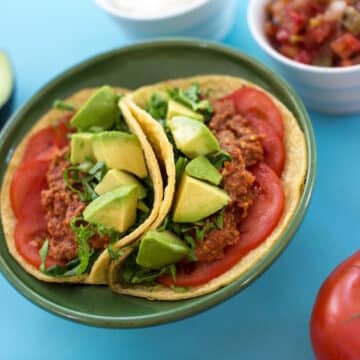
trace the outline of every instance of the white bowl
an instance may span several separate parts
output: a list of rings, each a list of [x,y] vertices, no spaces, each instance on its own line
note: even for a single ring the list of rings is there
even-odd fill
[[[197,2],[194,6],[188,7],[184,10],[168,15],[148,18],[139,16],[129,15],[114,5],[113,0],[95,0],[96,4],[111,15],[127,34],[131,39],[143,39],[155,37],[182,36],[188,36],[214,40],[222,40],[230,30],[234,22],[236,11],[236,0],[205,0]]]
[[[265,6],[270,0],[250,0],[248,8],[248,22],[252,35],[256,41],[261,47],[271,58],[273,67],[291,83],[296,89],[308,107],[317,111],[330,114],[347,114],[360,112],[360,65],[338,68],[328,68],[316,66],[306,65],[296,62],[282,55],[273,48],[269,42],[264,32],[265,10]]]

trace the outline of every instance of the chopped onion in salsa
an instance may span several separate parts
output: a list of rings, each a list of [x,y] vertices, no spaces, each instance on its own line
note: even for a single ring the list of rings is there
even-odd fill
[[[275,49],[285,56],[300,63],[318,66],[333,67],[342,67],[360,64],[360,0],[271,0],[266,8],[265,32]]]

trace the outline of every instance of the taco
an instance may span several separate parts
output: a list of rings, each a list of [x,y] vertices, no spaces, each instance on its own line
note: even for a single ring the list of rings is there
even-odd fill
[[[84,89],[64,101],[56,101],[54,107],[37,122],[17,147],[9,163],[1,188],[1,218],[6,241],[10,253],[25,270],[39,280],[50,282],[105,284],[111,256],[121,242],[125,245],[139,237],[156,218],[163,196],[162,178],[156,157],[139,124],[129,116],[124,116],[128,109],[119,110],[118,99],[127,91],[104,86],[97,89]]]
[[[132,116],[142,127],[154,148],[164,173],[164,181],[172,190],[165,194],[157,219],[148,231],[130,246],[123,248],[119,260],[111,264],[109,272],[109,283],[114,292],[156,300],[176,300],[194,297],[212,292],[234,281],[251,268],[275,246],[295,212],[300,199],[307,169],[307,156],[304,136],[296,120],[289,110],[272,95],[259,87],[242,79],[228,76],[210,75],[169,81],[141,88],[123,99],[122,104],[127,106]]]

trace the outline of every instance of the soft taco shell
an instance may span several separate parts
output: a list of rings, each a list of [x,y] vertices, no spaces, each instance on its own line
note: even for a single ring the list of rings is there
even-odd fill
[[[89,274],[84,274],[80,276],[66,277],[51,277],[44,274],[38,269],[25,261],[17,251],[13,234],[15,227],[17,221],[13,212],[10,201],[10,187],[14,172],[21,162],[30,137],[39,130],[57,122],[57,121],[68,112],[52,109],[37,122],[23,139],[17,147],[10,161],[4,177],[1,192],[1,219],[7,245],[10,253],[23,268],[27,272],[42,281],[58,283],[106,284],[107,280],[108,267],[111,261],[108,251],[105,249],[100,255],[93,265]],[[154,200],[151,212],[146,220],[135,230],[120,240],[125,245],[130,243],[137,238],[153,223],[157,216],[163,195],[163,190],[162,179],[159,166],[153,150],[140,126],[132,117],[124,116],[128,126],[132,133],[136,135],[142,145],[148,170],[153,183],[154,191]],[[84,89],[65,100],[76,107],[80,107],[93,93],[97,89]],[[124,93],[129,92],[124,89],[115,89]],[[125,107],[124,112],[128,111]],[[115,244],[115,248],[119,245]]]
[[[123,284],[119,281],[119,275],[121,264],[131,251],[126,252],[119,263],[112,263],[109,273],[109,282],[114,292],[156,300],[178,300],[190,298],[213,292],[231,283],[248,271],[257,263],[276,245],[292,218],[297,208],[302,192],[308,164],[305,140],[304,135],[292,113],[279,101],[272,94],[267,93],[275,103],[282,115],[285,132],[284,137],[286,152],[286,162],[281,178],[285,195],[285,207],[284,212],[277,226],[265,242],[241,259],[239,263],[223,274],[204,285],[191,288],[187,292],[177,293],[168,288],[159,285],[153,286],[131,286]],[[194,83],[198,83],[201,89],[209,94],[210,101],[221,98],[243,86],[253,87],[265,91],[254,84],[239,78],[219,75],[210,75],[182,79],[172,80],[141,88],[129,95],[126,99],[129,108],[140,124],[154,147],[157,155],[163,157],[168,177],[168,182],[174,181],[175,165],[173,158],[167,154],[160,154],[160,148],[163,152],[170,151],[171,145],[160,125],[147,113],[143,110],[151,94],[155,92],[165,92],[169,88],[187,88]],[[164,198],[162,208],[169,211],[173,199],[170,195]],[[161,223],[165,215],[161,214],[156,223]]]

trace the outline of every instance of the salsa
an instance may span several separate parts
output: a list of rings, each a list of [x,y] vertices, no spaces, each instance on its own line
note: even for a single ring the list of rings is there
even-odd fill
[[[329,67],[342,67],[360,64],[360,1],[356,0],[271,0],[266,8],[265,32],[274,48],[285,56],[300,63],[311,65]]]

